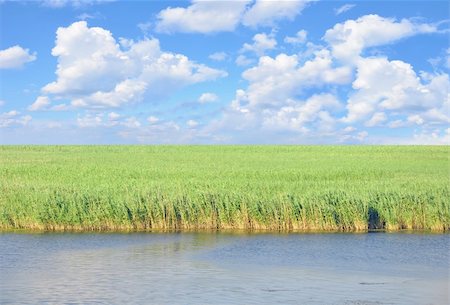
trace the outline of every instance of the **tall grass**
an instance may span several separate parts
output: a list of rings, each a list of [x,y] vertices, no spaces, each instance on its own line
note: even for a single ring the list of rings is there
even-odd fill
[[[257,229],[285,231],[320,230],[329,231],[364,231],[370,229],[400,230],[407,229],[446,231],[450,229],[449,146],[184,146],[0,146],[0,229],[74,230],[174,230],[221,229]]]

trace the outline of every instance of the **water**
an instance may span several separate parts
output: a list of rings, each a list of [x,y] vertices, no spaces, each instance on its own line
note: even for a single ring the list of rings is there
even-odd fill
[[[2,233],[0,237],[0,304],[77,304],[313,304],[343,304],[347,305],[380,304],[449,304],[449,277],[450,235],[428,234],[272,234],[172,233],[168,234],[146,233],[120,234],[36,234]]]

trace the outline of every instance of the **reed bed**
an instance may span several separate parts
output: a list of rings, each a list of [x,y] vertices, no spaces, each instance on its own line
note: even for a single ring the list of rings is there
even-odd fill
[[[188,230],[221,230],[228,229],[284,231],[365,231],[374,229],[391,230],[422,230],[442,232],[450,230],[450,221],[449,146],[0,146],[0,229],[64,230],[95,231]]]

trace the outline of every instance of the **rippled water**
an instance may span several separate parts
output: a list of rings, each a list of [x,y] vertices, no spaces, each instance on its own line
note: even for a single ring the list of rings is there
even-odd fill
[[[449,270],[450,235],[416,234],[269,234],[175,233],[166,234],[148,233],[118,234],[36,234],[2,233],[0,237],[0,304],[70,303],[119,304],[346,304],[449,304]]]

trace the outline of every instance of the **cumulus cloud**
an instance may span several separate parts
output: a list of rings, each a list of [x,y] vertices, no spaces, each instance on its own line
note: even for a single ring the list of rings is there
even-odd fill
[[[322,49],[314,52],[310,59],[306,60],[296,55],[289,55],[282,53],[274,57],[266,56],[260,57],[257,65],[246,70],[242,74],[243,79],[247,81],[248,85],[246,89],[238,89],[234,99],[224,114],[223,119],[213,123],[211,129],[224,130],[230,129],[246,133],[254,137],[249,130],[260,131],[266,134],[279,131],[290,132],[307,137],[311,137],[322,133],[333,134],[335,125],[340,123],[336,118],[336,113],[343,109],[335,95],[330,93],[314,94],[306,98],[302,95],[310,89],[315,88],[329,87],[351,83],[352,77],[351,69],[344,66],[336,66],[333,62],[330,50]]]
[[[19,112],[15,110],[10,110],[12,111],[1,113],[0,116],[0,128],[14,127],[17,126],[26,126],[32,119],[33,118],[29,115],[20,115],[20,112]]]
[[[257,66],[251,68],[245,71],[242,75],[245,80],[249,81],[249,85],[246,91],[246,96],[247,102],[251,105],[261,104],[262,105],[279,105],[301,93],[306,88],[319,87],[326,84],[346,84],[351,82],[351,70],[346,67],[335,67],[331,58],[330,52],[324,49],[315,53],[313,58],[307,61],[302,64],[297,55],[289,55],[282,53],[274,58],[267,56],[261,57]]]
[[[285,37],[284,41],[285,43],[294,44],[302,44],[306,42],[307,38],[307,31],[305,30],[301,30],[297,32],[295,36],[291,37],[289,36]]]
[[[56,45],[52,50],[52,55],[58,58],[57,80],[43,87],[42,92],[47,95],[70,99],[75,107],[97,108],[120,107],[124,105],[141,101],[144,97],[149,96],[153,100],[161,99],[178,88],[192,84],[215,79],[226,76],[226,72],[210,68],[204,65],[195,63],[182,54],[177,54],[161,51],[158,39],[146,39],[136,42],[131,40],[121,39],[119,44],[114,38],[111,32],[99,27],[89,27],[85,21],[78,21],[67,27],[60,27],[57,31]]]
[[[159,118],[158,118],[154,116],[149,116],[147,119],[147,121],[151,124],[157,124],[155,123],[159,122]]]
[[[268,35],[264,33],[259,33],[255,35],[252,37],[253,43],[251,44],[245,43],[242,48],[240,52],[245,52],[247,51],[256,53],[258,56],[262,56],[267,50],[271,50],[276,48],[277,42],[273,35]]]
[[[416,114],[414,115],[412,115],[408,116],[407,121],[417,125],[422,125],[424,122],[424,120],[420,115]]]
[[[315,129],[327,129],[331,130],[335,122],[335,120],[328,111],[329,109],[334,110],[339,108],[340,104],[336,97],[330,94],[321,94],[317,95],[313,95],[305,101],[288,101],[285,106],[283,106],[273,111],[268,109],[263,111],[263,127],[273,130],[275,129],[288,130],[296,130],[304,132],[309,132],[307,125],[314,122],[316,122]]]
[[[76,121],[77,126],[81,128],[95,128],[99,127],[110,128],[120,126],[130,129],[138,128],[142,126],[141,122],[134,116],[127,116],[121,115],[115,112],[111,112],[107,114],[101,112],[99,113],[88,113],[82,116],[78,115]]]
[[[35,101],[35,102],[28,107],[28,110],[31,111],[37,111],[46,109],[50,104],[51,103],[50,99],[46,96],[39,96]]]
[[[357,143],[366,142],[366,140],[369,135],[368,131],[362,130],[364,131],[359,131],[355,128],[351,126],[350,126],[338,131],[335,135],[336,139],[338,143]]]
[[[366,15],[354,20],[348,20],[343,23],[338,23],[331,29],[327,30],[324,36],[324,40],[331,46],[334,57],[348,63],[353,63],[358,60],[360,54],[365,48],[379,46],[395,42],[400,39],[421,33],[437,32],[436,26],[428,24],[423,24],[415,23],[408,19],[403,19],[399,22],[394,19],[381,17],[377,15]]]
[[[205,103],[209,103],[214,102],[218,100],[218,96],[216,94],[212,93],[204,93],[199,97],[198,102],[203,104]]]
[[[237,90],[235,99],[229,107],[225,110],[221,119],[212,121],[203,131],[207,133],[214,134],[217,141],[231,143],[325,143],[331,139],[336,133],[336,124],[339,123],[335,118],[336,114],[342,107],[337,98],[331,94],[316,94],[304,99],[290,99],[279,105],[274,105],[270,107],[262,107],[258,105],[242,105],[249,99],[244,90]]]
[[[156,25],[156,31],[168,33],[181,32],[209,33],[225,31],[233,31],[240,21],[241,17],[244,12],[247,5],[250,1],[210,1],[194,0],[191,5],[186,8],[177,7],[173,8],[169,7],[158,13],[158,21]]]
[[[126,118],[121,124],[126,127],[129,128],[138,128],[142,126],[142,125],[139,120],[135,117],[128,117],[130,118]]]
[[[447,128],[443,130],[438,129],[432,130],[431,131],[423,130],[419,133],[415,133],[412,140],[410,140],[408,144],[431,145],[450,145],[450,128]]]
[[[33,61],[37,59],[36,53],[30,53],[29,49],[25,49],[17,45],[0,51],[0,69],[9,69],[20,68],[24,66],[25,64]]]
[[[397,60],[390,61],[385,58],[361,58],[357,65],[357,76],[352,85],[355,92],[351,94],[347,104],[348,113],[344,120],[346,122],[353,122],[363,120],[378,111],[394,111],[409,115],[420,114],[422,118],[434,123],[441,123],[450,122],[448,111],[450,103],[450,96],[448,90],[450,86],[449,76],[446,74],[437,74],[433,75],[425,74],[418,76],[415,72],[410,64]],[[393,126],[401,126],[397,121]]]
[[[365,126],[370,127],[374,127],[379,125],[387,120],[387,117],[385,113],[383,112],[377,112],[375,113],[374,113],[370,120],[368,120],[365,124]]]
[[[118,113],[112,112],[111,111],[108,115],[108,119],[112,121],[114,121],[120,118],[121,117]]]
[[[185,33],[212,33],[226,31],[233,31],[241,23],[245,26],[253,27],[266,26],[274,26],[276,22],[283,20],[293,20],[306,6],[312,0],[286,0],[282,1],[260,0],[215,1],[193,0],[191,4],[185,8],[181,7],[167,8],[159,12],[156,27],[156,31],[166,33],[184,32]]]
[[[236,65],[241,66],[247,66],[253,63],[254,61],[254,60],[249,58],[242,54],[241,54],[239,55],[238,55],[235,61]]]
[[[234,98],[224,113],[222,119],[213,121],[208,127],[214,132],[233,137],[233,132],[239,132],[239,138],[246,140],[253,138],[260,142],[265,140],[256,133],[276,135],[283,134],[283,142],[318,137],[336,142],[370,142],[369,131],[356,128],[354,126],[386,128],[392,127],[413,126],[424,128],[428,126],[439,126],[450,123],[448,112],[450,99],[448,91],[450,85],[448,75],[443,73],[429,74],[422,72],[418,75],[410,64],[399,60],[390,60],[384,57],[365,57],[363,52],[365,48],[392,43],[400,39],[420,33],[432,33],[437,29],[432,25],[420,24],[406,19],[399,21],[374,15],[368,15],[336,25],[325,33],[324,39],[326,46],[312,45],[306,41],[307,31],[299,31],[295,37],[285,37],[285,43],[307,43],[307,50],[299,54],[291,55],[281,53],[276,56],[261,56],[257,64],[242,73],[242,78],[248,82],[248,87],[237,90]],[[351,84],[352,90],[348,91],[346,103],[341,104],[336,96],[338,91]],[[241,49],[248,51],[256,49],[252,43]],[[347,113],[342,118],[342,112],[346,109]],[[264,54],[263,47],[259,54]]]
[[[78,126],[79,127],[83,128],[96,127],[101,126],[103,122],[103,114],[95,114],[97,115],[87,114],[89,115],[82,116],[78,116],[76,121]]]
[[[194,128],[198,126],[198,122],[194,120],[190,119],[192,120],[188,120],[186,123],[186,125],[190,128]]]
[[[140,143],[191,143],[194,141],[198,140],[199,136],[201,136],[199,132],[196,128],[181,128],[176,122],[172,121],[159,121],[159,122],[147,125],[140,128],[131,129],[120,131],[119,134],[122,138],[129,140],[135,141],[136,140]]]
[[[302,10],[306,7],[307,3],[312,1],[304,0],[288,0],[282,1],[262,0],[258,0],[248,9],[243,17],[242,22],[243,25],[252,27],[265,26],[273,26],[277,21],[284,20],[293,20],[296,16],[300,14]]]

